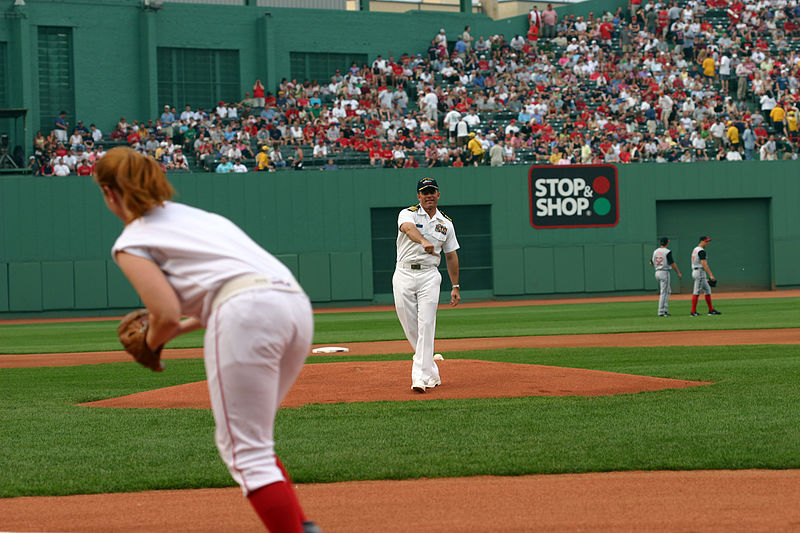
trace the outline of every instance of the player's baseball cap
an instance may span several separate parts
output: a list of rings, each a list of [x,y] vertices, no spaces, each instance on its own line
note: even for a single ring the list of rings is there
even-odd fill
[[[435,179],[428,177],[426,177],[419,180],[417,186],[417,193],[427,188],[433,188],[438,190],[438,185]]]
[[[710,238],[706,236],[701,236],[699,239],[700,242],[706,242],[711,241],[711,238]]]
[[[660,243],[661,245],[665,245],[669,243],[670,239],[666,237],[662,237],[661,239],[660,237]]]

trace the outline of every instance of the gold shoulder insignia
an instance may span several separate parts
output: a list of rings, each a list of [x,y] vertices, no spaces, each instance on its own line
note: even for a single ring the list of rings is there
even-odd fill
[[[444,213],[440,211],[443,216],[452,222],[453,222],[451,218],[452,217],[450,217]]]
[[[410,211],[415,212],[419,210],[419,205],[413,205],[415,206],[411,206],[407,209]]]

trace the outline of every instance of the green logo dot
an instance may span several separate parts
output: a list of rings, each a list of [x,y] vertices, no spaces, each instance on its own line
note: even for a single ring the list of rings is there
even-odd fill
[[[603,197],[600,197],[595,200],[593,204],[593,209],[596,214],[602,216],[606,215],[610,212],[611,206],[609,200]]]

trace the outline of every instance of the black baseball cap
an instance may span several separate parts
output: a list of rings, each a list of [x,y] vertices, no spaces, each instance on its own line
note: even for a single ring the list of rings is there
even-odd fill
[[[660,243],[661,245],[665,245],[669,243],[670,239],[666,237],[662,237],[661,239],[660,237]]]
[[[712,239],[706,236],[701,236],[699,239],[700,242],[708,241],[712,241],[710,240]]]
[[[438,185],[435,179],[428,177],[426,177],[419,180],[417,186],[417,193],[427,188],[433,188],[438,190]]]

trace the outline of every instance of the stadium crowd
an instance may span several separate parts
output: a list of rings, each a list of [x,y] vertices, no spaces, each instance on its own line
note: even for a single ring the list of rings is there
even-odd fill
[[[108,143],[126,143],[155,157],[169,172],[201,167],[218,173],[312,168],[334,170],[340,166],[409,167],[527,164],[565,164],[797,159],[800,130],[800,6],[796,0],[690,0],[684,3],[631,0],[627,10],[620,7],[616,13],[560,16],[551,6],[529,12],[529,32],[506,39],[504,35],[474,36],[467,25],[451,43],[444,29],[434,36],[427,50],[398,57],[379,55],[373,62],[335,72],[328,81],[282,79],[274,94],[257,81],[241,102],[221,102],[207,110],[166,106],[159,118],[139,123],[121,118],[109,135],[79,122],[70,132],[63,113],[49,136],[36,135],[31,165],[39,175],[91,174],[91,167]]]

